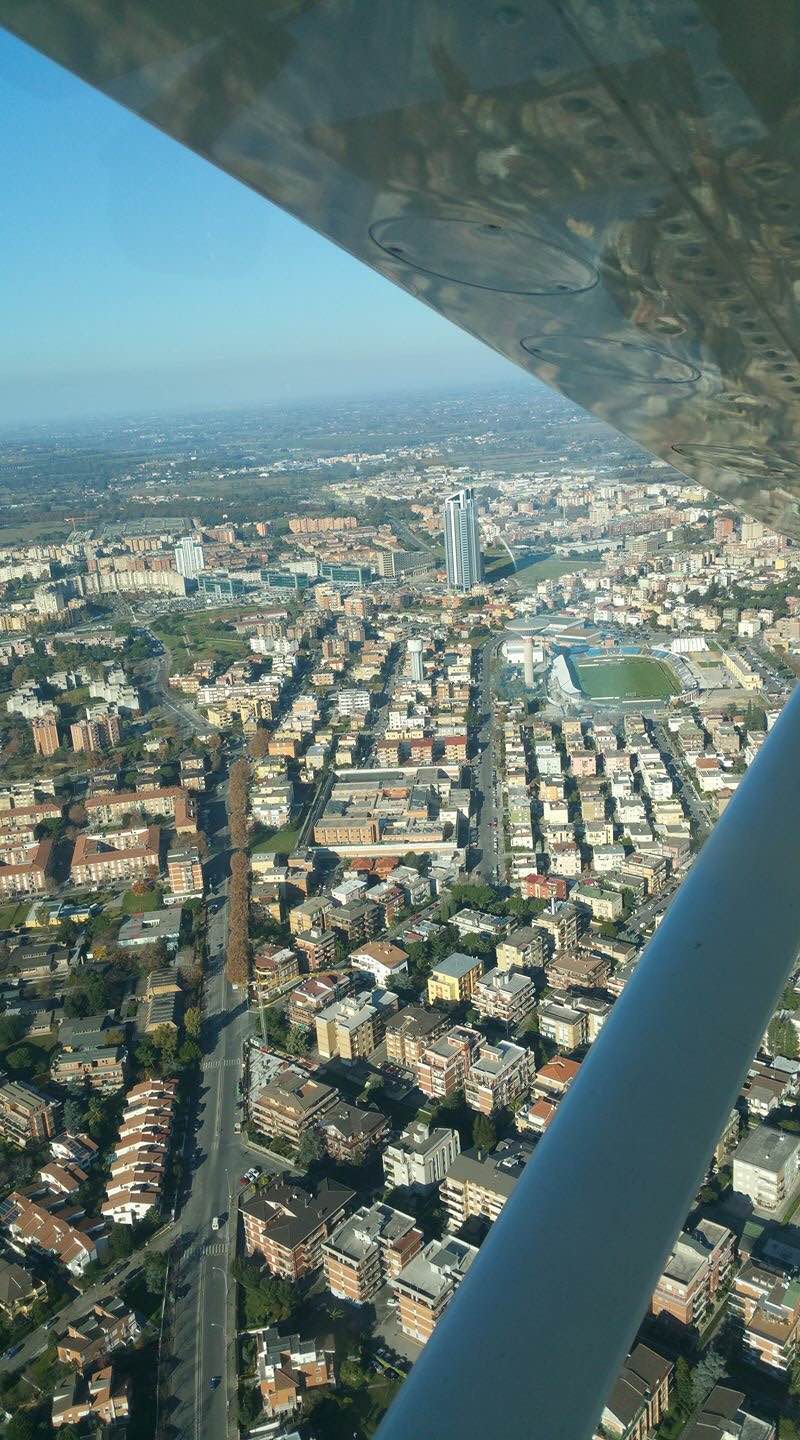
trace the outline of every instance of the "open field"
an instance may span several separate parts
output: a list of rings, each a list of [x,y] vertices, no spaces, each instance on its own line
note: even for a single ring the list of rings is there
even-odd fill
[[[630,700],[646,700],[663,699],[680,691],[680,684],[668,665],[660,660],[638,655],[609,658],[588,658],[574,659],[570,662],[582,691],[589,699]]]
[[[577,557],[561,557],[556,555],[532,558],[529,562],[521,561],[512,578],[520,588],[529,588],[544,580],[560,577],[562,575],[584,569],[595,569],[600,562],[596,560]]]

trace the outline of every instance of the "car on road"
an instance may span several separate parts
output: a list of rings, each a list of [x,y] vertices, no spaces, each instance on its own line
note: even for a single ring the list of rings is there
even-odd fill
[[[210,1378],[209,1385],[209,1389],[215,1390],[219,1385],[221,1381],[221,1376],[215,1375]]]
[[[22,1342],[18,1342],[7,1349],[4,1354],[3,1359],[10,1359],[14,1357],[22,1350],[23,1346]]]
[[[213,1231],[218,1231],[220,1227],[220,1217],[216,1215],[212,1218],[211,1227]]]

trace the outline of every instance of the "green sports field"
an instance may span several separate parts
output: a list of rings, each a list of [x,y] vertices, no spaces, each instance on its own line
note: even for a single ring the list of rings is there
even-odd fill
[[[570,660],[577,682],[587,698],[594,700],[652,700],[663,699],[680,691],[680,684],[670,667],[662,661],[645,656],[618,656],[606,658],[585,658]]]

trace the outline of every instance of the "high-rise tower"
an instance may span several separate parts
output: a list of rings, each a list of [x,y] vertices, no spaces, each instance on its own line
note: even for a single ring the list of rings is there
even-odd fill
[[[482,580],[482,563],[476,510],[473,489],[467,486],[445,500],[443,508],[443,519],[446,567],[449,588],[466,592]]]
[[[420,683],[424,680],[423,659],[423,641],[417,638],[413,638],[408,640],[407,651],[409,658],[411,679],[416,683]]]

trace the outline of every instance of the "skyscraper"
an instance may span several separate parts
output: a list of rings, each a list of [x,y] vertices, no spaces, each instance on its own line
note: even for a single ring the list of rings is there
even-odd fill
[[[423,641],[417,638],[413,638],[408,641],[407,649],[410,665],[410,673],[412,681],[416,683],[422,682],[424,678],[423,659]]]
[[[445,553],[448,585],[451,589],[467,591],[482,580],[482,565],[477,518],[472,487],[466,487],[445,500],[443,510]]]
[[[174,552],[177,571],[182,577],[193,579],[204,569],[204,558],[202,544],[192,536],[185,536],[177,544]]]

